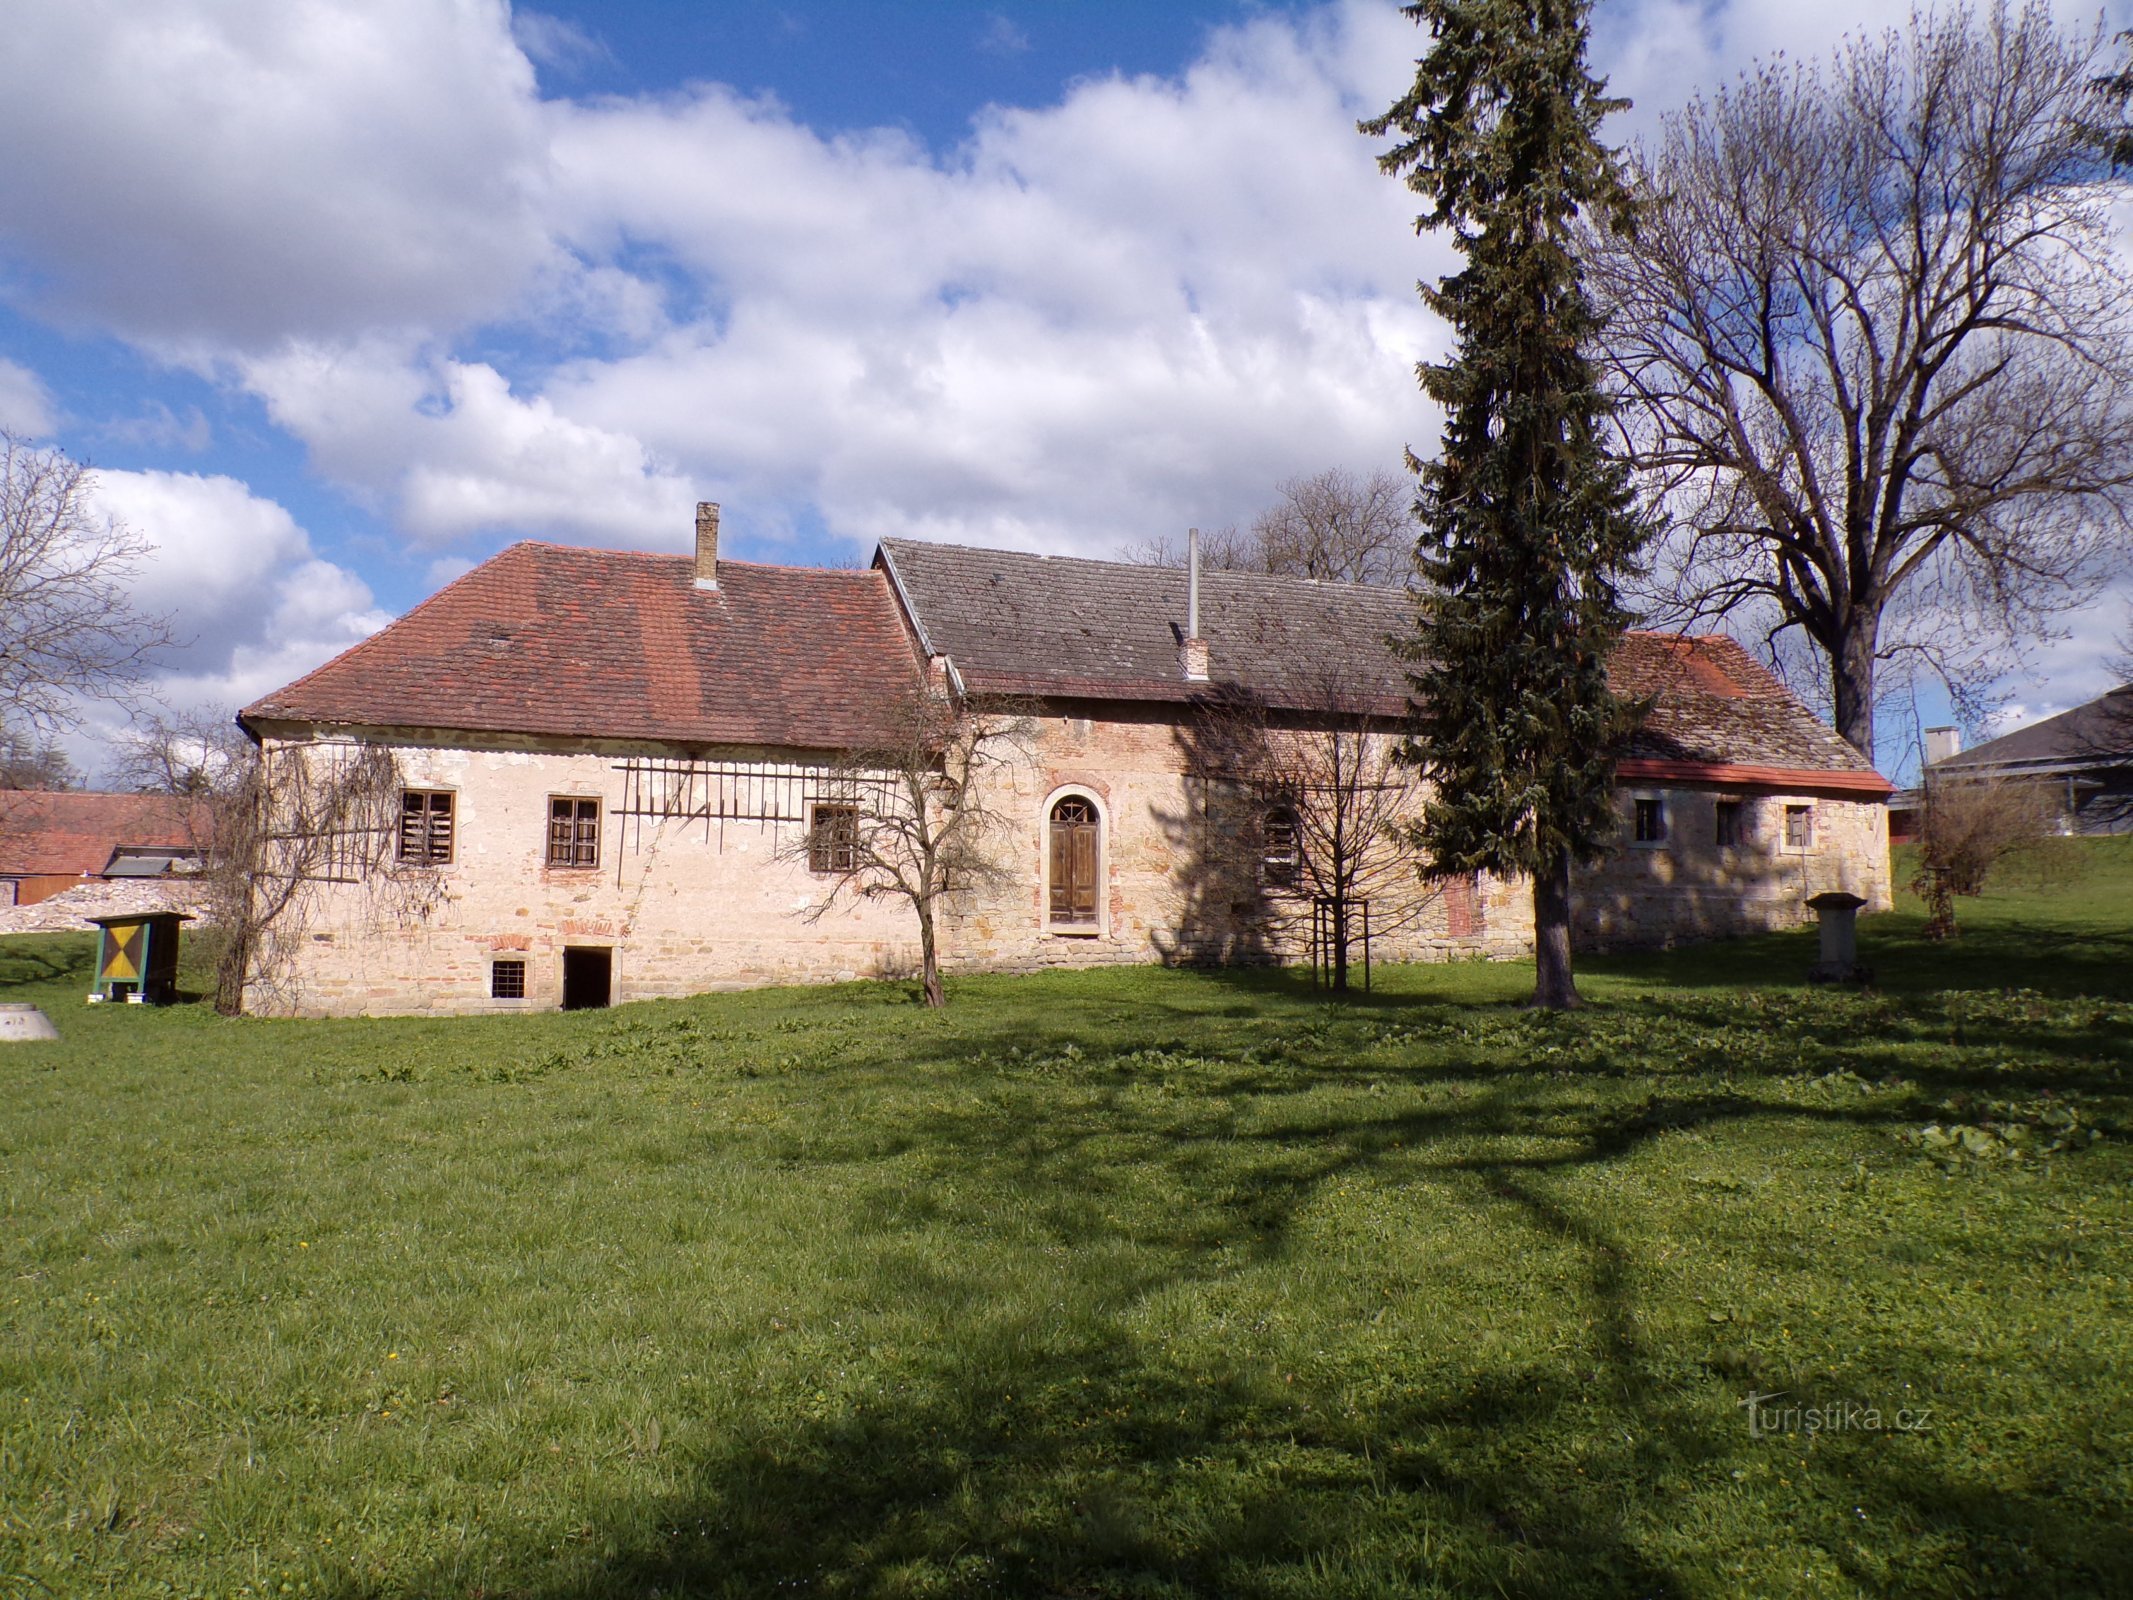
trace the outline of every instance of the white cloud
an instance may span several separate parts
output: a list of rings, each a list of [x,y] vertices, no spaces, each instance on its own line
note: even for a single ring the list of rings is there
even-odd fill
[[[552,534],[626,546],[677,541],[691,524],[690,484],[660,464],[638,439],[564,416],[545,396],[516,396],[496,369],[374,343],[344,348],[295,347],[245,366],[247,381],[265,400],[275,421],[312,445],[318,464],[337,478],[367,490],[390,510],[401,529],[420,544],[447,545],[487,533]]]
[[[1758,60],[1786,59],[1809,64],[1825,61],[1833,47],[1847,35],[1871,35],[1904,28],[1918,7],[1913,0],[1726,0],[1717,4],[1691,0],[1640,0],[1634,4],[1603,6],[1595,9],[1592,58],[1598,71],[1608,78],[1610,93],[1630,97],[1636,104],[1626,118],[1610,126],[1618,140],[1628,129],[1645,135],[1655,131],[1660,117],[1696,93],[1714,91]],[[2102,15],[2107,31],[2133,26],[2133,9],[2123,0],[2051,0],[2060,25],[2069,30],[2093,29]]]
[[[208,449],[213,440],[213,427],[197,405],[187,406],[182,416],[162,402],[151,400],[133,416],[106,421],[93,427],[95,433],[136,447],[175,450],[196,454]]]
[[[315,555],[307,536],[285,509],[229,477],[155,471],[101,471],[96,474],[96,506],[137,533],[149,547],[131,586],[134,602],[146,613],[168,615],[183,646],[166,653],[152,686],[160,696],[181,707],[233,709],[291,679],[382,626],[390,618],[375,607],[369,588],[356,575]]]
[[[1445,241],[1412,234],[1416,197],[1376,172],[1377,144],[1354,131],[1402,90],[1428,37],[1385,3],[1350,0],[1221,28],[1179,75],[1081,80],[1048,106],[988,108],[959,148],[938,152],[896,129],[824,137],[775,102],[708,82],[637,98],[542,99],[530,58],[567,74],[605,49],[573,23],[487,0],[83,0],[22,10],[0,64],[0,255],[12,255],[18,298],[234,379],[313,460],[448,572],[507,533],[630,545],[685,545],[694,497],[719,498],[744,551],[818,525],[855,543],[892,532],[1104,554],[1126,541],[1249,517],[1283,476],[1328,466],[1395,467],[1403,444],[1429,450],[1436,426],[1412,373],[1444,340],[1412,286],[1454,265]],[[1901,23],[1910,0],[1641,1],[1601,10],[1594,64],[1641,104],[1617,137],[1765,52],[1820,56],[1847,26]],[[314,571],[298,587],[326,608],[314,617],[281,588],[316,559],[254,504],[227,507],[273,573],[214,602],[221,673],[252,674],[300,635],[322,650],[370,605]],[[13,392],[50,412],[33,377],[0,362],[0,417]],[[185,419],[142,415],[140,442],[183,447]]]
[[[0,251],[16,256],[31,304],[170,350],[252,349],[287,336],[345,333],[384,325],[450,329],[508,307],[547,254],[539,213],[543,154],[531,66],[511,40],[503,0],[171,0],[147,8],[126,0],[70,0],[67,4],[11,7],[0,73]]]
[[[54,423],[54,409],[51,397],[44,384],[34,372],[5,358],[0,358],[0,428],[24,438],[40,438],[50,431]]]
[[[1003,56],[1026,54],[1032,47],[1028,34],[1011,19],[1000,13],[988,13],[977,37],[975,47],[981,53]]]
[[[520,6],[513,9],[509,25],[512,39],[532,61],[572,77],[587,67],[613,60],[612,52],[605,43],[572,21]]]
[[[2085,606],[2067,611],[2059,618],[2060,636],[2040,642],[2024,666],[2006,675],[2002,686],[2009,698],[1993,724],[1993,734],[2007,733],[2089,702],[2126,681],[2123,669],[2133,665],[2133,577],[2124,577]]]

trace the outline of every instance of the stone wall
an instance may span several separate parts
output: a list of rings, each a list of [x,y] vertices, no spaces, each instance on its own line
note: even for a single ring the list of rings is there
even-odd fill
[[[1891,901],[1886,805],[1823,795],[1714,788],[1625,787],[1617,800],[1622,832],[1617,847],[1601,862],[1576,872],[1573,889],[1574,937],[1579,948],[1600,950],[1659,947],[1812,923],[1806,898],[1830,890],[1846,890],[1865,898],[1869,912],[1890,909]],[[1634,806],[1639,797],[1660,802],[1665,838],[1644,844],[1635,841]],[[1738,805],[1738,843],[1718,844],[1718,808],[1723,802]],[[1805,844],[1787,842],[1787,811],[1805,814]]]
[[[617,1002],[763,984],[908,974],[918,964],[915,918],[902,900],[848,903],[815,917],[829,884],[796,855],[801,824],[633,821],[624,816],[624,762],[642,749],[594,743],[564,751],[525,740],[445,735],[398,745],[405,783],[455,795],[455,858],[438,869],[385,869],[372,883],[320,887],[277,941],[251,1007],[316,1014],[495,1011],[560,1005],[566,949],[609,950]],[[966,897],[943,912],[943,965],[952,972],[1164,962],[1299,962],[1308,958],[1309,900],[1262,881],[1258,804],[1232,785],[1196,780],[1189,734],[1166,709],[1109,705],[1038,719],[1026,759],[1007,764],[978,798],[1006,818],[1006,887]],[[1661,799],[1668,822],[1664,843],[1624,845],[1576,882],[1577,940],[1584,949],[1664,944],[1792,925],[1807,919],[1802,901],[1825,888],[1850,888],[1879,909],[1890,903],[1884,807],[1823,797],[1679,789],[1624,791],[1625,835],[1636,795]],[[1404,876],[1372,894],[1373,957],[1380,962],[1521,955],[1531,950],[1531,897],[1523,880],[1430,883]],[[1093,927],[1057,926],[1049,919],[1047,817],[1065,795],[1089,800],[1100,818],[1100,909]],[[601,800],[600,863],[592,869],[545,865],[549,797],[566,795]],[[525,962],[524,999],[490,997],[497,960]],[[1714,842],[1718,801],[1741,802],[1743,841],[1723,849]],[[1810,843],[1784,846],[1785,807],[1811,808]],[[804,762],[805,752],[739,751],[720,759]]]
[[[952,965],[967,969],[1011,970],[1144,963],[1298,963],[1308,960],[1312,916],[1309,896],[1266,883],[1259,842],[1263,807],[1232,783],[1187,776],[1210,766],[1193,748],[1194,729],[1178,724],[1173,708],[1104,704],[1087,716],[1039,717],[1029,760],[1009,767],[984,799],[1015,825],[1007,853],[1018,874],[1011,888],[960,905],[953,922]],[[1490,879],[1475,885],[1430,885],[1403,871],[1385,874],[1370,888],[1373,960],[1416,961],[1463,955],[1512,955],[1531,947],[1530,898]],[[1054,806],[1069,795],[1093,801],[1101,818],[1101,912],[1094,928],[1054,923],[1049,917],[1047,827]]]
[[[884,903],[842,904],[811,922],[805,918],[824,900],[825,883],[790,853],[800,828],[749,822],[637,822],[623,817],[625,746],[543,749],[525,740],[403,744],[397,751],[407,786],[453,793],[455,850],[447,866],[409,869],[390,866],[369,884],[320,886],[302,909],[300,926],[284,928],[248,1007],[310,1014],[471,1013],[559,1006],[565,949],[611,951],[613,1000],[624,1001],[775,983],[899,974],[916,966],[916,928],[907,909]],[[600,857],[594,868],[551,868],[546,864],[549,799],[568,795],[602,801]],[[491,966],[499,959],[526,962],[524,999],[492,999]],[[794,752],[738,751],[733,760],[774,765]]]
[[[33,932],[79,931],[94,928],[93,917],[171,910],[199,917],[205,914],[205,890],[196,882],[170,878],[151,880],[91,880],[29,904],[0,909],[0,935]]]

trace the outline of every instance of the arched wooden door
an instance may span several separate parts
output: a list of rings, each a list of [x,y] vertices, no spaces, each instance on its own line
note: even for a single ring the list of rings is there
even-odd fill
[[[1098,917],[1099,828],[1096,810],[1087,799],[1068,795],[1056,803],[1049,818],[1050,882],[1050,920],[1055,924],[1096,924]]]

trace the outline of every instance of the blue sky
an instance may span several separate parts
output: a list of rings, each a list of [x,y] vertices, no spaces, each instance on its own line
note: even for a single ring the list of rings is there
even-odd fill
[[[96,463],[105,504],[156,545],[139,587],[193,642],[166,662],[160,690],[172,704],[233,707],[306,670],[516,537],[682,550],[696,498],[721,500],[733,554],[760,560],[857,561],[886,533],[1110,556],[1123,544],[1248,519],[1293,473],[1389,468],[1436,436],[1411,367],[1443,346],[1412,285],[1448,264],[1354,128],[1406,82],[1421,35],[1382,1],[949,5],[647,0],[509,7],[500,0],[0,0],[11,39],[0,73],[0,420]],[[1860,20],[1899,21],[1905,6],[1814,0],[1614,0],[1599,13],[1595,60],[1636,103],[1621,137],[1762,54],[1816,52]],[[2096,694],[2116,609],[2102,607],[2005,685],[2018,719]]]

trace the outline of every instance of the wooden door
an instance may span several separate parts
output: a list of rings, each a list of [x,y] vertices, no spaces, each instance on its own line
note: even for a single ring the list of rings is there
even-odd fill
[[[1050,818],[1050,920],[1055,923],[1094,924],[1098,921],[1098,885],[1100,858],[1097,813],[1088,801],[1070,797],[1057,803]]]

